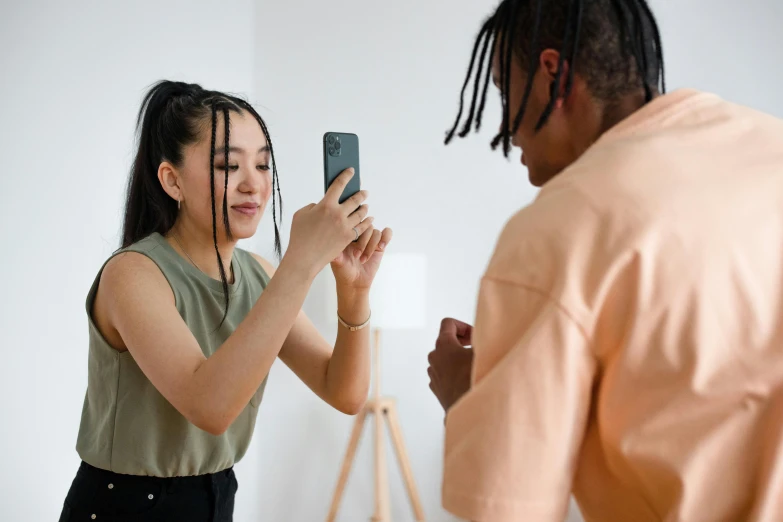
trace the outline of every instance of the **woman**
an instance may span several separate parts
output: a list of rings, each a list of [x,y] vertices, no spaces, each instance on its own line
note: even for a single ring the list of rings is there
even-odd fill
[[[265,123],[245,100],[189,84],[165,81],[154,86],[144,99],[139,116],[139,143],[129,183],[122,248],[105,263],[88,295],[89,339],[89,378],[77,446],[82,463],[66,499],[60,522],[81,520],[144,521],[231,521],[237,483],[231,467],[242,458],[250,441],[269,370],[277,356],[322,399],[341,412],[354,415],[366,400],[369,378],[369,290],[392,232],[373,229],[364,190],[341,204],[338,198],[353,173],[345,171],[320,202],[301,209],[293,217],[289,248],[276,270],[268,261],[235,247],[239,239],[252,237],[271,197],[275,226],[275,247],[280,258],[277,210],[281,203],[272,145]],[[300,310],[312,280],[330,262],[337,283],[339,332],[333,349]]]

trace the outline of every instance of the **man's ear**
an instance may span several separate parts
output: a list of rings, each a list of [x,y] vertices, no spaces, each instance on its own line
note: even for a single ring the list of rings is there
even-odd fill
[[[564,103],[566,84],[570,68],[570,64],[564,60],[562,67],[562,71],[560,75],[560,84],[556,93],[552,92],[557,74],[560,58],[560,53],[553,49],[546,49],[541,53],[539,66],[541,75],[543,74],[549,89],[548,96],[552,96],[556,98],[556,108],[560,108]]]

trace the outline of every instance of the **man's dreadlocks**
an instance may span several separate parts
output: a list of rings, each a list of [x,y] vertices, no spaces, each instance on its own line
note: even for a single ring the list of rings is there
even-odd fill
[[[457,132],[463,115],[465,94],[476,68],[472,99],[466,120],[458,135],[465,138],[473,126],[478,131],[482,120],[495,52],[499,53],[501,98],[503,114],[502,130],[492,141],[493,150],[503,141],[504,155],[509,154],[511,136],[516,133],[523,119],[539,63],[540,53],[547,49],[559,49],[560,58],[548,105],[538,119],[536,132],[545,125],[554,109],[561,86],[565,82],[564,98],[569,96],[576,71],[585,79],[592,94],[610,105],[643,88],[648,103],[656,93],[666,93],[664,63],[660,35],[654,15],[645,0],[520,0],[503,0],[494,13],[483,24],[476,39],[467,74],[461,91],[459,111],[454,125],[447,135],[445,143],[449,143]],[[527,75],[527,83],[520,108],[511,125],[509,95],[512,57],[516,58]],[[563,79],[563,65],[569,64],[567,77]]]

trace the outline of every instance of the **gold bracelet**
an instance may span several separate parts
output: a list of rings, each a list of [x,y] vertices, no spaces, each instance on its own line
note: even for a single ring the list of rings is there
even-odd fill
[[[353,325],[349,324],[342,319],[338,311],[337,315],[339,323],[345,327],[352,332],[360,330],[366,327],[370,322],[372,316],[371,312],[367,320],[363,323],[359,325]]]

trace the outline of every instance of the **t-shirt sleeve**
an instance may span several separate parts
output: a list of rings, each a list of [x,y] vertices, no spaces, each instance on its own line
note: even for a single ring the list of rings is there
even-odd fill
[[[547,271],[573,272],[558,256],[567,254],[567,250],[548,245],[532,250],[517,242],[512,253],[504,252],[503,241],[514,243],[514,226],[505,232],[488,272],[481,284],[473,339],[474,361],[471,390],[450,409],[447,417],[442,498],[444,508],[462,518],[477,522],[562,522],[566,516],[576,464],[590,409],[596,365],[587,334],[575,316],[551,292],[525,282],[547,280]],[[535,265],[529,278],[512,268],[520,263],[520,257]],[[534,232],[523,226],[527,217],[521,216],[515,232]],[[535,246],[541,243],[534,239],[527,244]]]

